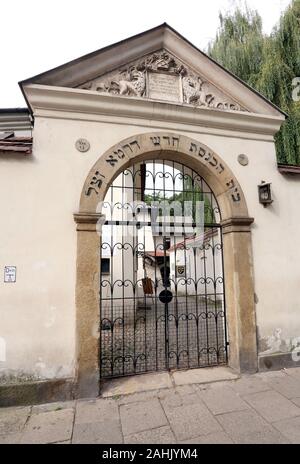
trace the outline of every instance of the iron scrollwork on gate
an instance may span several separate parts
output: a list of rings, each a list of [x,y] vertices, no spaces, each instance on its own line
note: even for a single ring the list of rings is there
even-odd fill
[[[161,370],[203,367],[227,363],[227,346],[222,237],[218,204],[213,193],[203,178],[191,169],[179,163],[161,160],[152,160],[132,166],[121,173],[109,188],[102,207],[102,212],[107,217],[101,233],[100,312],[100,369],[102,378],[108,378]]]

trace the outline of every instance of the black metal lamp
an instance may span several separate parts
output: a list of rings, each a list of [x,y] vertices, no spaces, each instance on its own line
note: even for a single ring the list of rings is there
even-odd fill
[[[271,191],[271,183],[267,183],[263,181],[262,181],[260,185],[258,185],[259,201],[265,207],[273,202]]]

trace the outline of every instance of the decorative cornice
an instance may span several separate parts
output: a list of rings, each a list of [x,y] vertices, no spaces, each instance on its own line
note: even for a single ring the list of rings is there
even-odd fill
[[[14,112],[8,112],[6,113],[0,113],[0,132],[11,131],[28,130],[29,132],[32,128],[32,124],[30,120],[30,117],[28,113],[22,113],[18,112],[12,113]]]
[[[86,120],[89,115],[94,118],[98,115],[119,118],[132,118],[144,120],[160,121],[185,125],[206,127],[273,136],[279,129],[284,120],[284,116],[266,115],[235,111],[222,111],[210,108],[195,107],[185,104],[164,103],[146,99],[138,99],[99,93],[80,89],[72,89],[59,87],[45,86],[37,84],[29,84],[24,90],[36,116],[51,117],[70,119]]]
[[[81,213],[77,212],[79,213],[74,213],[73,216],[74,220],[77,225],[77,231],[97,232],[97,226],[98,222],[101,217],[105,217],[100,213],[81,212]]]
[[[251,226],[254,221],[254,218],[250,217],[233,217],[222,221],[221,222],[222,230],[223,234],[233,233],[250,232],[250,230]]]
[[[74,221],[78,224],[87,223],[92,224],[96,224],[101,217],[103,217],[103,214],[99,213],[81,212],[82,213],[77,212],[79,213],[73,213]]]

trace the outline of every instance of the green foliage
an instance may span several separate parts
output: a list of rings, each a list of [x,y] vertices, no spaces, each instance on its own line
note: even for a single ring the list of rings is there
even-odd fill
[[[246,7],[244,12],[238,7],[232,15],[219,15],[220,23],[220,28],[214,42],[209,45],[208,53],[219,63],[248,83],[250,77],[258,73],[261,65],[264,39],[262,31],[262,22],[261,18],[257,12],[250,10]]]
[[[188,175],[184,175],[183,182],[182,191],[174,194],[170,197],[163,197],[163,191],[150,194],[145,194],[144,198],[144,202],[150,206],[154,204],[152,203],[167,201],[170,205],[174,202],[179,202],[182,206],[182,212],[184,212],[184,206],[185,202],[191,202],[192,206],[192,215],[194,219],[197,217],[196,212],[196,208],[198,207],[197,202],[204,202],[204,224],[211,224],[216,222],[214,213],[213,204],[212,193],[204,194],[201,190],[200,186]],[[170,209],[170,215],[174,217],[174,209]]]
[[[262,32],[262,22],[258,13],[247,8],[243,11],[239,8],[232,14],[228,14],[224,17],[220,15],[220,28],[215,39],[209,46],[208,52],[211,57],[252,86],[288,114],[289,118],[283,125],[281,131],[275,136],[278,162],[292,164],[300,164],[300,102],[295,102],[292,97],[293,91],[292,80],[300,75],[300,0],[292,0],[290,5],[282,15],[278,24],[269,36],[264,36]]]

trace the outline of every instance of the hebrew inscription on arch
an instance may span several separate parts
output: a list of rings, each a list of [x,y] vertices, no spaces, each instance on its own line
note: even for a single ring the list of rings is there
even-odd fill
[[[151,151],[150,146],[155,150],[166,150],[180,152],[198,157],[204,165],[205,165],[218,176],[220,176],[225,185],[233,203],[237,203],[241,201],[241,196],[238,186],[219,158],[214,152],[208,149],[201,144],[184,137],[161,133],[155,134],[151,133],[145,135],[127,140],[125,143],[115,146],[112,151],[105,155],[105,162],[110,166],[117,169],[122,166],[122,160],[132,158],[133,162],[135,157],[144,153]],[[85,196],[99,195],[104,182],[108,182],[111,180],[106,178],[97,168],[91,176],[85,191]]]

